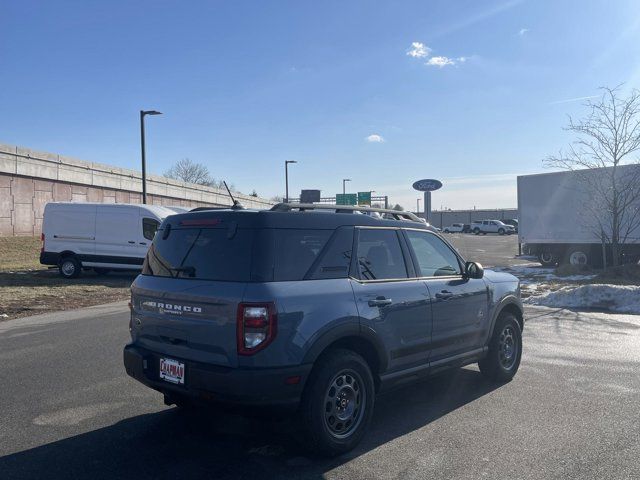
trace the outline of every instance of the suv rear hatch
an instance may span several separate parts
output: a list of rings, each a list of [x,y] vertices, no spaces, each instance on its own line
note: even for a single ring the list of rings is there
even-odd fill
[[[236,314],[250,276],[254,229],[240,227],[230,214],[236,212],[220,212],[218,218],[196,218],[187,214],[169,217],[158,230],[143,266],[143,270],[132,286],[132,335],[135,343],[144,348],[172,357],[227,367],[235,367],[238,363],[236,341]]]

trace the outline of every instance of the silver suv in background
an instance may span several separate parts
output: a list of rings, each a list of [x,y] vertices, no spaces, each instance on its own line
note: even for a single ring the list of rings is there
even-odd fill
[[[482,234],[492,233],[496,233],[500,235],[511,234],[515,233],[515,228],[511,225],[506,224],[499,220],[483,220],[481,221],[475,221],[471,223],[471,232],[477,235]]]

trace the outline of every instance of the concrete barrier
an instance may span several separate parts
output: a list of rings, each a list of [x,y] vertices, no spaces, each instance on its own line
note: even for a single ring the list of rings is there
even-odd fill
[[[117,203],[142,203],[141,172],[93,162],[88,162],[59,155],[6,144],[0,144],[0,236],[27,235],[38,235],[41,231],[43,210],[46,202],[61,201]],[[203,206],[230,206],[232,203],[226,191],[217,188],[187,183],[150,174],[147,178],[147,202],[151,204],[190,207]],[[269,200],[233,192],[235,198],[248,208],[265,209],[274,205]]]

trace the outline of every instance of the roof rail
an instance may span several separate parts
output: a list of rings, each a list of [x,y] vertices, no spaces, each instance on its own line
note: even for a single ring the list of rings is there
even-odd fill
[[[368,212],[378,212],[386,216],[390,216],[394,219],[407,221],[422,222],[420,218],[411,212],[373,207],[356,206],[348,205],[318,204],[296,203],[278,203],[269,210],[274,211],[288,212],[294,210],[302,211],[311,210],[328,210],[337,213],[352,213],[356,211],[367,213]]]

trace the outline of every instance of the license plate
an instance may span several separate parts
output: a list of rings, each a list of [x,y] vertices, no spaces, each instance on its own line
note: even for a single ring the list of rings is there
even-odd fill
[[[168,382],[176,384],[184,384],[185,365],[181,362],[172,359],[166,358],[160,358],[159,363],[159,374],[160,378]]]

